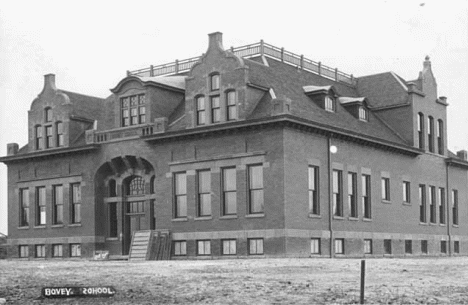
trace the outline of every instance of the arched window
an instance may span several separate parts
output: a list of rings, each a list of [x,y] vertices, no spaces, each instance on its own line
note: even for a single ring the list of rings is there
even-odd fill
[[[145,182],[143,178],[139,176],[136,176],[129,182],[128,187],[128,195],[140,195],[145,194]]]
[[[220,86],[220,75],[217,73],[210,75],[210,87],[211,91],[219,90]]]
[[[152,176],[150,180],[150,193],[153,194],[155,193],[154,182],[155,184],[155,176]]]
[[[42,126],[40,125],[36,126],[35,127],[35,144],[36,150],[39,150],[43,148],[43,135]]]
[[[233,120],[237,119],[237,115],[236,98],[236,92],[232,90],[231,90],[226,93],[226,115],[227,121]]]
[[[116,181],[114,179],[110,179],[108,183],[109,197],[115,197],[116,195]]]
[[[442,155],[443,153],[444,155],[444,144],[443,140],[444,134],[444,129],[443,122],[440,118],[437,122],[437,137],[438,153]]]
[[[428,149],[430,152],[434,152],[434,120],[432,116],[429,116],[428,119]]]
[[[64,146],[64,142],[63,127],[63,123],[61,122],[57,122],[56,125],[56,135],[57,147],[60,147]]]
[[[48,108],[45,108],[44,112],[45,112],[44,114],[45,118],[45,122],[52,122],[52,109],[50,107],[46,107]]]
[[[420,149],[424,149],[424,116],[422,113],[418,113],[418,119],[417,123],[418,133],[418,146]]]

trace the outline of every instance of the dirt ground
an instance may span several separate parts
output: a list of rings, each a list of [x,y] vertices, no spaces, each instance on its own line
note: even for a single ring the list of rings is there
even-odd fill
[[[131,262],[123,261],[60,261],[54,260],[34,261],[0,260],[0,298],[6,299],[8,304],[250,304],[359,304],[360,266],[360,259],[234,259],[228,260]],[[397,259],[366,259],[366,304],[468,304],[468,257],[453,258]],[[113,286],[117,292],[112,298],[89,298],[45,299],[41,297],[41,289],[45,286]]]

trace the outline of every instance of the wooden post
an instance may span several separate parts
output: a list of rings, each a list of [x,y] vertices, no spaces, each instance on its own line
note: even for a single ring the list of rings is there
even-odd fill
[[[361,260],[361,274],[360,291],[360,304],[364,304],[364,300],[365,286],[365,260]]]

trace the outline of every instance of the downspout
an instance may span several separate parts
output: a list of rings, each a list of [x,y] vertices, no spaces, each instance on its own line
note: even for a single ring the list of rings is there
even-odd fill
[[[333,215],[333,206],[332,201],[333,197],[332,190],[332,173],[331,152],[331,138],[332,136],[333,135],[329,134],[327,140],[327,144],[328,144],[327,148],[328,174],[328,186],[329,218],[329,224],[330,240],[329,244],[330,252],[330,258],[334,258],[333,237],[333,229],[332,225]]]
[[[447,188],[446,197],[446,203],[447,223],[447,227],[448,243],[449,256],[452,256],[451,237],[451,233],[450,214],[450,192],[451,194],[449,187],[450,186],[449,181],[449,169],[450,163],[446,163],[446,190]]]

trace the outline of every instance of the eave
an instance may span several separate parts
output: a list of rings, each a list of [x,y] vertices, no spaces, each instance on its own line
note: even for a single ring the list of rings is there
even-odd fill
[[[13,155],[11,156],[0,157],[0,161],[6,164],[16,162],[31,160],[43,159],[48,158],[79,153],[91,152],[99,148],[99,144],[90,144],[90,145],[75,147],[60,148],[37,151],[30,153]]]
[[[468,169],[468,162],[466,161],[453,158],[447,158],[445,161],[447,165],[451,165],[456,167],[465,168],[463,169]]]

